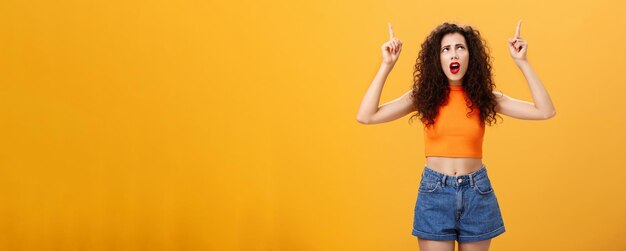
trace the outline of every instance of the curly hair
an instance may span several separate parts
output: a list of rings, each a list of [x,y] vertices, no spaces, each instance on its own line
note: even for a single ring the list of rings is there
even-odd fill
[[[462,84],[470,101],[468,105],[470,109],[467,116],[477,107],[480,115],[481,126],[497,121],[495,108],[497,104],[496,98],[492,91],[495,86],[492,77],[492,70],[491,59],[486,42],[480,35],[479,31],[469,26],[461,26],[445,22],[434,29],[421,45],[421,50],[416,61],[413,77],[413,85],[412,92],[413,102],[416,112],[409,118],[419,117],[425,126],[433,125],[438,114],[440,105],[446,104],[450,90],[448,80],[441,66],[440,59],[440,48],[443,37],[448,34],[458,33],[464,36],[468,47],[469,57],[468,68],[462,80]]]

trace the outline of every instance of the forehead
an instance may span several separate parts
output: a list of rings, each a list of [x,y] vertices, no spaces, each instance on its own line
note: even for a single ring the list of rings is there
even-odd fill
[[[465,46],[466,42],[464,36],[458,33],[449,33],[451,34],[446,34],[442,39],[441,43],[441,47],[449,45],[462,44],[464,44]]]

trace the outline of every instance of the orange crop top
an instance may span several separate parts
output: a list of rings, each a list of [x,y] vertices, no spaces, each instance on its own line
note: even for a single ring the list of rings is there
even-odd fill
[[[482,158],[482,146],[485,126],[481,126],[479,113],[480,112],[477,106],[472,107],[473,111],[469,114],[469,118],[467,114],[470,110],[465,101],[467,97],[463,86],[450,85],[450,91],[448,103],[444,104],[439,107],[439,113],[435,119],[435,123],[429,127],[424,126],[424,131],[425,153],[426,157],[431,156],[456,157],[467,157]]]

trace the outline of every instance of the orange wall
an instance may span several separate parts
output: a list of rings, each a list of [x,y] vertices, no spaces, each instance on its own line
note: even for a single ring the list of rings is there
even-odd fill
[[[491,46],[498,89],[515,98],[533,102],[526,81],[509,56],[505,41],[514,33],[518,18],[523,20],[521,34],[529,43],[528,59],[550,93],[558,114],[548,121],[525,121],[503,116],[505,122],[486,129],[483,158],[497,192],[507,231],[492,242],[492,250],[620,250],[626,243],[621,234],[626,225],[623,150],[625,140],[626,106],[623,62],[626,58],[626,9],[622,1],[529,1],[521,2],[487,1],[284,1],[7,1],[0,3],[0,241],[0,250],[417,250],[417,241],[410,233],[419,177],[425,161],[421,125],[407,123],[409,116],[389,123],[369,126],[358,124],[355,118],[361,100],[381,60],[380,47],[388,38],[387,22],[392,22],[396,36],[404,42],[403,51],[383,90],[381,104],[394,99],[410,88],[413,66],[420,44],[433,27],[446,20],[467,23],[478,28]]]

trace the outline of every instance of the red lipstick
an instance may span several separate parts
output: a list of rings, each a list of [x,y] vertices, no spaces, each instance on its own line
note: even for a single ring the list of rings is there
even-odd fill
[[[456,62],[452,62],[450,65],[450,72],[453,74],[455,74],[459,72],[460,68],[460,63]]]

